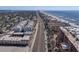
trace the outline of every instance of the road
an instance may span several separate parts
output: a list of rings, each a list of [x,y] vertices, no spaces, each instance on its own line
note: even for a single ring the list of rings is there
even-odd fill
[[[46,52],[48,52],[48,48],[47,44],[48,46],[47,37],[47,31],[45,29],[44,33],[45,37],[45,48]]]
[[[39,25],[38,21],[35,27],[35,31],[33,32],[34,36],[33,34],[29,44],[29,52],[32,52],[32,50],[34,46],[36,38],[38,31],[38,26]]]
[[[36,13],[37,15],[37,19],[39,23],[38,27],[39,25],[37,34],[36,38],[33,49],[32,51],[35,52],[45,52],[45,42],[44,38],[45,40],[44,29],[44,24],[41,18],[38,13]]]

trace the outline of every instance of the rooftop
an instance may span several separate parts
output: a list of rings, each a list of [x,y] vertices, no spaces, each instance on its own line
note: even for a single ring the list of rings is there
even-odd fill
[[[78,52],[79,50],[79,42],[75,40],[77,39],[71,35],[70,32],[67,31],[64,27],[60,27],[60,28],[62,31],[66,36],[69,40],[74,46],[77,50]]]
[[[9,35],[6,35],[2,37],[1,36],[0,40],[6,40],[17,41],[25,40],[29,40],[30,38],[30,36],[25,35],[22,37],[15,36],[15,38],[13,35],[13,37]]]
[[[79,38],[79,27],[78,27],[68,26],[70,27],[65,27],[68,31],[74,35],[78,40]]]

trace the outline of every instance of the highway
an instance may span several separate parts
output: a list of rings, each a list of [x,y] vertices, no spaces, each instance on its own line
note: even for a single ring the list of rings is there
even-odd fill
[[[38,13],[36,13],[38,22],[39,22],[39,23],[38,27],[39,25],[37,34],[36,38],[33,49],[32,51],[35,52],[45,52],[45,42],[44,38],[45,40],[44,29],[44,24],[41,18]]]

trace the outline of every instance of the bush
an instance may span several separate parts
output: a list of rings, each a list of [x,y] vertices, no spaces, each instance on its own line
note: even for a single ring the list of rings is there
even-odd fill
[[[48,48],[52,47],[51,46],[48,42]]]

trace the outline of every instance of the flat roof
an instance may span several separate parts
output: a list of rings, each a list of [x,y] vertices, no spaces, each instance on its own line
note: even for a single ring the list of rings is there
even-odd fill
[[[1,36],[0,40],[6,40],[17,41],[25,40],[29,40],[30,38],[30,36],[23,35],[25,36],[23,37],[16,37],[18,36],[14,37],[15,36],[11,37],[10,35],[6,35],[2,37]]]
[[[30,40],[30,36],[24,35],[23,39],[26,40]]]
[[[14,32],[13,34],[17,35],[18,33],[18,35],[21,34],[22,36],[23,32]]]

